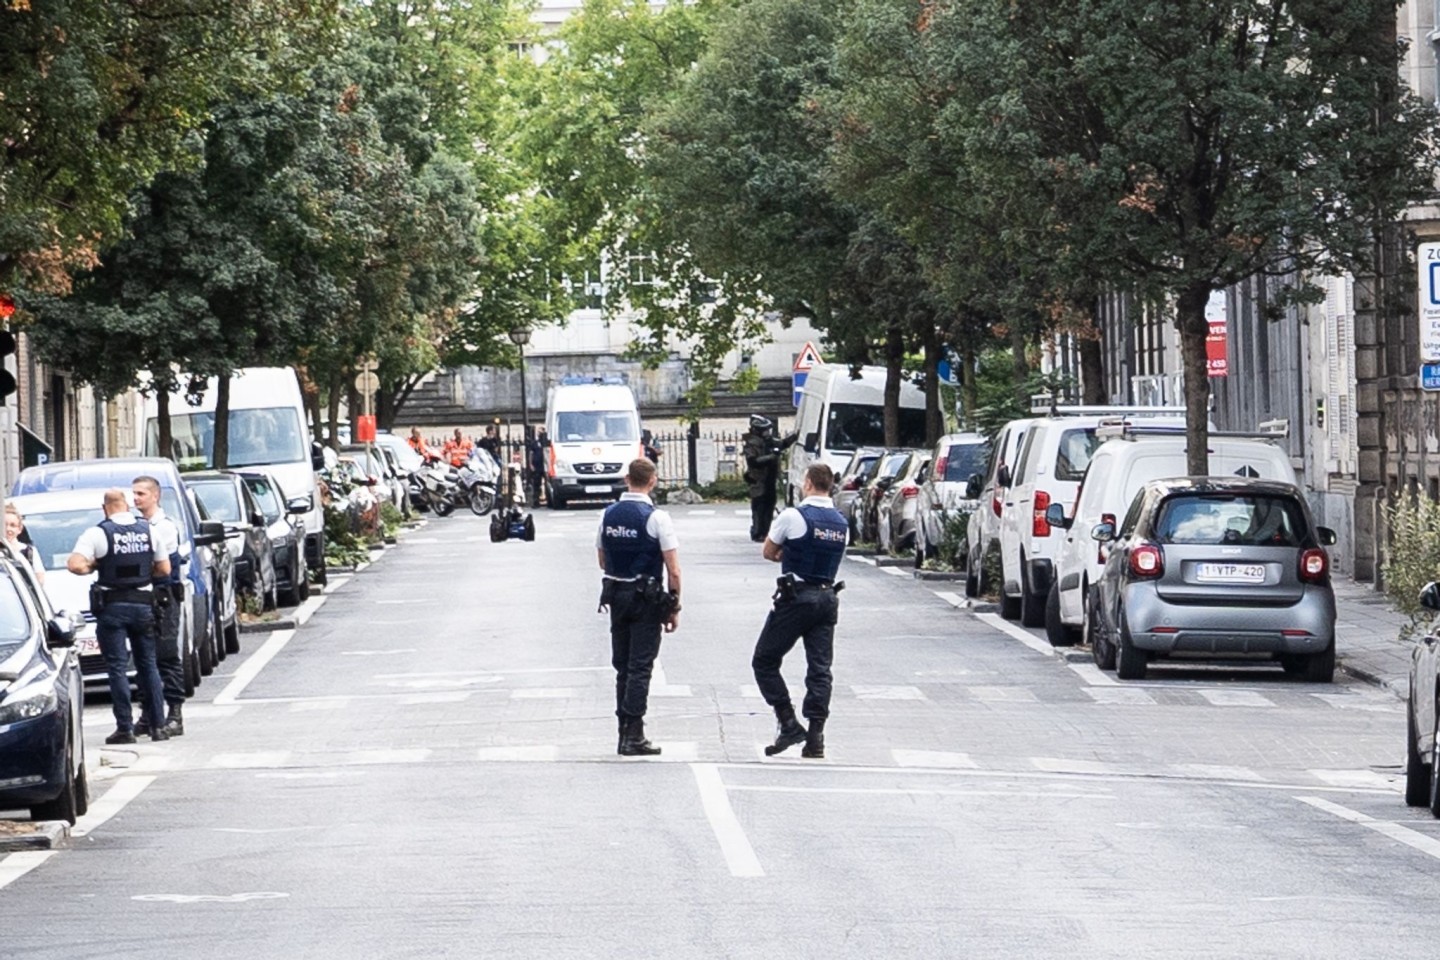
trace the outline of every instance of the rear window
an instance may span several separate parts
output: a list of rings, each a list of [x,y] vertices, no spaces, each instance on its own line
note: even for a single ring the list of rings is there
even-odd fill
[[[865,404],[832,403],[829,407],[825,438],[827,448],[840,451],[850,451],[867,446],[885,446],[883,407]],[[925,413],[924,409],[900,408],[899,413],[899,431],[898,446],[917,447],[925,444]]]
[[[1097,437],[1095,427],[1065,430],[1062,434],[1057,449],[1053,473],[1053,477],[1057,480],[1078,482],[1082,480],[1091,458],[1103,441]]]
[[[226,522],[237,523],[241,521],[241,505],[234,486],[229,482],[191,482],[191,487],[197,498],[204,506],[206,512],[211,519]]]
[[[1162,504],[1154,527],[1156,540],[1164,544],[1282,546],[1299,547],[1304,539],[1306,524],[1302,507],[1294,498],[1281,495],[1249,494],[1219,495],[1210,494],[1173,496]]]
[[[850,472],[852,476],[857,476],[863,479],[868,477],[873,473],[875,466],[879,459],[878,455],[860,458],[852,467]]]
[[[984,474],[988,451],[987,445],[978,443],[950,444],[946,455],[944,476],[940,479],[947,482],[965,482],[973,475]]]
[[[907,454],[889,456],[882,464],[879,471],[879,476],[884,477],[893,477],[898,475],[903,467],[908,461],[910,455]]]

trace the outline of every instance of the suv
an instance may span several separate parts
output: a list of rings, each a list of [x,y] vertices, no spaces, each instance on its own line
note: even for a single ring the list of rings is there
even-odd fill
[[[917,568],[923,566],[928,557],[935,556],[944,541],[946,524],[951,518],[966,515],[973,517],[978,505],[975,495],[979,490],[978,482],[971,491],[971,479],[977,479],[984,472],[989,449],[988,441],[978,433],[957,433],[940,437],[931,454],[931,467],[918,492],[915,521],[915,560]],[[946,562],[964,558],[946,557]]]
[[[1073,504],[1090,459],[1102,441],[1096,431],[1102,422],[1125,422],[1116,418],[1128,415],[1149,415],[1148,424],[1184,427],[1184,419],[1172,408],[1147,408],[1060,407],[1030,424],[1017,464],[1007,475],[1003,468],[997,480],[1006,488],[999,527],[1002,576],[1000,613],[1009,620],[1018,617],[1026,627],[1043,626],[1045,606],[1052,584],[1055,558],[1060,540],[1046,517],[1051,503]]]

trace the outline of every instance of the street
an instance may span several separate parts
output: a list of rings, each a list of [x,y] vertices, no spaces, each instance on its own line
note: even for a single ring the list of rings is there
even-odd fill
[[[961,583],[915,581],[909,569],[846,560],[826,760],[762,756],[775,728],[748,666],[778,568],[759,559],[743,503],[673,508],[686,587],[680,630],[664,638],[645,731],[665,752],[647,761],[618,758],[606,619],[597,613],[596,509],[536,512],[537,541],[489,543],[486,520],[467,515],[432,520],[302,610],[313,615],[294,631],[246,635],[242,654],[223,662],[187,710],[184,738],[101,751],[114,722],[104,699],[86,706],[92,809],[59,851],[0,855],[0,904],[6,960],[155,957],[300,958],[1251,957],[1422,956],[1440,929],[1440,822],[1402,802],[1403,705],[1389,693],[1340,674],[1332,686],[1304,685],[1271,668],[1158,666],[1144,683],[1117,682],[1081,654],[1052,651],[1041,633],[958,608]],[[793,652],[784,671],[798,705],[803,694],[804,652]]]

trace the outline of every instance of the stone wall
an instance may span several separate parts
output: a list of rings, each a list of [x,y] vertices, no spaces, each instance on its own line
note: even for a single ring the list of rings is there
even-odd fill
[[[622,376],[634,392],[640,407],[677,404],[691,385],[686,364],[678,360],[664,362],[657,369],[647,370],[638,363],[623,360],[613,355],[576,354],[572,355],[548,355],[526,358],[526,403],[532,413],[544,411],[548,387],[568,376],[599,377]],[[518,414],[521,406],[519,371],[492,368],[462,367],[454,370],[453,375],[459,385],[457,402],[484,415]]]

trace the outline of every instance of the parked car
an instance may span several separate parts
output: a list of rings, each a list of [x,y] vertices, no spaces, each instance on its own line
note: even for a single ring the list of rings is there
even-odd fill
[[[237,474],[242,478],[259,507],[264,518],[271,545],[277,583],[279,603],[288,606],[296,605],[309,598],[309,586],[303,551],[303,528],[297,519],[311,510],[308,497],[287,498],[278,481],[267,473],[256,471],[241,471]]]
[[[859,542],[876,543],[878,536],[878,510],[880,499],[887,488],[892,484],[913,451],[906,449],[889,450],[881,457],[875,469],[861,487],[853,507],[856,537]]]
[[[223,661],[229,653],[239,653],[238,608],[239,589],[235,571],[235,560],[224,534],[224,527],[222,522],[210,516],[204,503],[196,498],[194,492],[187,487],[186,493],[203,524],[211,524],[221,535],[212,541],[208,541],[196,548],[212,577],[211,604],[210,615],[214,624],[221,623],[224,598],[228,597],[234,608],[237,625],[230,629],[215,628],[214,632],[222,637],[208,665],[203,656],[201,662],[204,675],[209,675],[217,661]]]
[[[853,544],[856,538],[856,519],[854,513],[854,505],[857,501],[861,487],[874,471],[876,465],[885,451],[881,448],[864,447],[856,451],[845,468],[838,476],[834,500],[836,509],[845,516],[850,528],[850,539]]]
[[[915,558],[917,569],[932,557],[945,541],[946,525],[959,516],[973,516],[979,504],[979,477],[984,473],[990,445],[982,435],[974,433],[956,433],[941,437],[931,452],[932,467],[919,487],[915,509]],[[966,554],[960,544],[955,544],[960,556],[943,558],[948,562],[965,563]]]
[[[222,522],[225,526],[227,547],[234,561],[236,583],[240,591],[258,599],[264,611],[274,609],[278,604],[278,580],[275,569],[274,552],[264,515],[244,479],[239,474],[227,471],[202,471],[186,474],[186,482],[211,518]]]
[[[423,458],[411,448],[403,438],[386,431],[377,431],[375,443],[393,457],[399,468],[400,475],[405,478],[410,500],[411,511],[421,510],[424,502],[418,483],[413,479],[414,475],[424,464]]]
[[[1440,818],[1440,759],[1436,752],[1440,745],[1440,639],[1433,627],[1412,649],[1407,709],[1405,801],[1410,806],[1428,806],[1433,816]],[[1431,581],[1422,589],[1419,600],[1422,607],[1434,614],[1440,614],[1440,582]]]
[[[1096,434],[1103,442],[1092,456],[1072,510],[1058,502],[1050,503],[1047,519],[1053,529],[1063,530],[1045,619],[1048,639],[1054,646],[1076,643],[1085,631],[1086,596],[1103,571],[1105,548],[1091,539],[1090,532],[1100,522],[1116,523],[1145,481],[1187,475],[1188,466],[1183,428],[1155,428],[1131,424],[1114,427],[1101,426]],[[1297,480],[1286,451],[1273,444],[1273,435],[1254,434],[1247,437],[1224,435],[1212,437],[1209,446],[1209,472],[1214,475],[1239,476],[1293,483]]]
[[[75,643],[75,625],[69,616],[57,613],[37,583],[28,565],[7,547],[0,549],[0,808],[26,806],[34,820],[63,820],[73,824],[89,807],[83,731],[83,683]]]
[[[911,547],[915,536],[915,518],[920,486],[927,480],[931,458],[929,452],[917,451],[909,456],[895,479],[881,495],[877,509],[877,544],[884,553],[897,554]]]
[[[408,498],[408,485],[405,479],[392,469],[381,448],[377,447],[372,451],[366,449],[365,445],[344,445],[339,451],[342,456],[355,460],[365,475],[376,482],[370,487],[377,500],[390,503],[398,510],[403,511]]]
[[[1110,547],[1107,562],[1094,594],[1090,639],[1096,663],[1126,679],[1143,679],[1151,659],[1176,656],[1219,658],[1262,655],[1278,661],[1286,672],[1313,682],[1330,683],[1335,669],[1335,603],[1326,546],[1335,544],[1335,532],[1314,524],[1304,495],[1294,484],[1211,476],[1150,481],[1140,489],[1120,524],[1096,524],[1091,538]]]
[[[1091,456],[1101,443],[1095,432],[1102,422],[1120,422],[1124,416],[1144,417],[1148,423],[1184,427],[1183,412],[1172,408],[1053,408],[1051,415],[1035,420],[1028,429],[1017,465],[1004,484],[1006,491],[999,527],[1002,578],[1000,613],[1010,620],[1018,617],[1025,626],[1038,627],[1044,625],[1044,609],[1053,580],[1054,560],[1060,540],[1046,518],[1051,503],[1073,503]]]
[[[1000,548],[999,527],[1003,512],[1003,502],[1014,465],[1018,462],[1020,448],[1035,418],[1024,418],[1008,422],[994,438],[986,468],[978,485],[977,498],[979,505],[967,527],[966,572],[966,595],[975,598],[987,592],[995,585],[989,582],[987,570],[993,558],[997,562]]]

